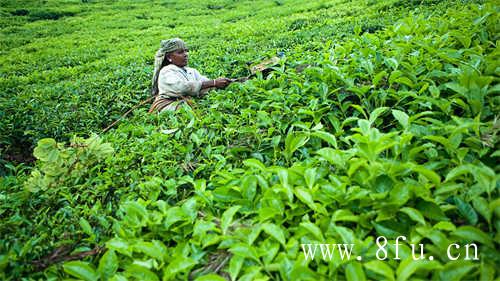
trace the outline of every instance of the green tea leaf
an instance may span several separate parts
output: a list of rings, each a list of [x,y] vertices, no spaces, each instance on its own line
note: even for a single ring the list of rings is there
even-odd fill
[[[409,125],[409,116],[405,113],[401,111],[393,109],[392,112],[393,115],[398,121],[402,126],[403,128],[407,129]]]
[[[283,230],[284,229],[282,229],[276,225],[271,223],[264,223],[262,226],[262,230],[266,233],[274,238],[285,247],[286,242],[285,239],[285,234]]]
[[[361,265],[359,262],[351,262],[346,265],[346,270],[345,268],[346,273],[346,277],[348,281],[361,281],[366,280],[366,277]]]
[[[241,186],[242,188],[242,192],[245,198],[251,201],[253,200],[256,194],[257,190],[257,179],[256,177],[252,175],[247,175],[249,176],[245,176],[242,180]]]
[[[487,200],[482,197],[474,197],[472,200],[473,205],[475,210],[485,218],[488,223],[491,223],[492,215],[492,213],[489,207]]]
[[[141,252],[147,255],[156,259],[161,262],[163,262],[165,253],[166,253],[166,247],[160,241],[156,241],[150,242],[139,241],[139,242],[134,243],[134,250],[138,252]]]
[[[307,187],[310,189],[312,189],[314,185],[316,180],[317,174],[316,168],[307,168],[304,174],[304,178],[306,182]]]
[[[309,139],[309,135],[302,133],[301,133],[292,132],[288,133],[286,138],[285,141],[285,150],[284,152],[287,159],[290,159],[295,151],[299,148],[305,145]]]
[[[86,219],[82,217],[79,221],[80,226],[84,232],[85,233],[90,236],[92,236],[94,235],[92,229],[92,228],[89,223]]]
[[[471,225],[475,225],[478,221],[478,217],[476,212],[475,211],[469,203],[463,201],[463,200],[456,196],[454,196],[453,199],[461,215],[466,218]]]
[[[441,268],[441,266],[438,262],[434,261],[424,260],[415,260],[414,261],[412,257],[408,257],[400,263],[397,269],[397,280],[400,281],[408,280],[414,273],[421,269],[424,269],[429,271],[432,270]]]
[[[196,265],[196,261],[189,257],[179,256],[178,256],[173,259],[172,260],[170,264],[165,268],[163,272],[164,272],[163,279],[169,280],[174,279],[176,279],[172,277],[174,277],[179,273],[184,271]],[[145,280],[149,280],[147,279],[142,279]]]
[[[87,281],[93,281],[98,280],[99,276],[94,267],[90,264],[86,262],[80,261],[72,261],[65,263],[63,266],[64,271],[68,274],[74,277]]]
[[[257,159],[247,159],[243,161],[243,164],[247,167],[249,167],[254,168],[258,170],[263,171],[266,169],[265,165],[260,161]]]
[[[321,212],[321,209],[314,203],[313,198],[309,190],[306,189],[298,186],[299,187],[295,187],[294,192],[298,199],[307,205],[308,207],[317,212]]]
[[[226,279],[225,279],[219,275],[215,274],[212,273],[207,275],[201,276],[195,279],[195,281],[226,281]]]
[[[394,275],[394,273],[391,267],[386,264],[385,262],[378,260],[374,260],[363,264],[366,269],[373,272],[385,277],[388,280],[395,280]]]
[[[405,208],[401,208],[400,211],[406,214],[413,220],[423,225],[426,225],[425,220],[422,214],[417,210],[413,208],[409,207],[403,207]]]
[[[380,107],[378,108],[377,108],[371,112],[369,118],[369,122],[373,124],[378,117],[383,113],[386,111],[387,111],[388,107]]]
[[[325,241],[325,239],[321,230],[318,226],[310,222],[302,222],[301,221],[300,226],[305,228],[306,229],[319,241]]]
[[[480,268],[480,281],[485,281],[494,280],[495,272],[495,268],[487,263],[486,262],[482,262]]]
[[[439,273],[441,280],[445,280],[456,281],[463,280],[463,278],[473,269],[478,266],[470,262],[464,261],[454,261],[445,265],[441,271]]]
[[[311,132],[311,136],[319,138],[323,140],[329,144],[336,148],[338,148],[337,141],[335,136],[327,132],[321,131],[316,131],[312,133]]]
[[[228,250],[236,256],[240,256],[240,257],[253,259],[255,261],[259,262],[258,254],[254,248],[246,244],[242,243],[238,243],[234,245]]]
[[[119,265],[118,257],[117,256],[113,250],[108,250],[101,258],[99,261],[98,272],[100,275],[102,279],[106,280],[110,278],[117,272]]]
[[[149,269],[147,267],[137,264],[133,263],[135,264],[128,265],[126,268],[125,274],[128,276],[133,277],[134,280],[142,280],[159,281],[159,279],[157,275]],[[174,276],[174,275],[173,271],[172,274],[167,276]],[[166,274],[165,273],[164,277],[168,275]],[[167,267],[167,271],[168,269],[170,267]]]
[[[238,205],[236,206],[234,206],[226,210],[223,214],[221,218],[221,227],[223,234],[226,234],[229,227],[233,219],[234,214],[242,207]]]
[[[384,77],[387,77],[388,73],[385,70],[381,71],[373,77],[372,83],[374,86],[378,86]]]
[[[228,272],[231,278],[231,280],[236,280],[242,267],[243,263],[245,259],[244,257],[236,255],[233,255],[230,260],[229,265]]]
[[[426,217],[433,220],[438,221],[448,221],[449,219],[441,209],[439,206],[432,202],[424,201],[420,201],[416,206],[419,211]]]
[[[467,241],[476,241],[486,245],[492,248],[494,248],[493,241],[492,243],[492,238],[477,228],[472,226],[462,226],[458,228],[452,233],[452,234],[463,239]]]

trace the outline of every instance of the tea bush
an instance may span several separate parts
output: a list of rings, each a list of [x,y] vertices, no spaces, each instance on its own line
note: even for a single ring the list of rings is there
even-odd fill
[[[181,10],[182,15],[201,17],[201,22],[175,22],[193,45],[193,64],[211,75],[244,75],[246,61],[272,55],[276,47],[286,51],[286,59],[267,77],[259,77],[198,99],[193,107],[151,116],[142,108],[105,134],[91,135],[148,94],[154,36],[149,34],[141,38],[150,54],[126,54],[108,44],[122,44],[118,38],[102,44],[103,51],[79,51],[65,59],[72,74],[65,72],[63,59],[36,67],[50,75],[42,84],[35,74],[23,73],[22,61],[5,67],[11,73],[2,77],[2,86],[13,85],[8,91],[22,90],[14,98],[3,100],[5,137],[1,138],[7,152],[14,150],[17,140],[38,143],[32,154],[38,159],[33,167],[8,162],[0,187],[0,266],[2,279],[163,280],[479,280],[493,280],[498,277],[500,211],[498,193],[498,51],[498,7],[494,2],[412,1],[411,11],[394,1],[343,2],[298,4],[294,1],[264,2],[256,11],[234,1],[210,1],[203,4],[166,2],[161,5]],[[353,257],[306,260],[300,244],[316,243],[353,243]],[[127,2],[91,2],[80,5],[97,5],[88,16],[105,17],[111,8],[116,11],[147,10],[143,3]],[[446,253],[449,244],[477,243],[480,260],[450,260]],[[39,90],[40,104],[26,104],[32,114],[22,115],[14,109],[30,96],[20,81]],[[230,25],[236,29],[217,35],[219,42],[195,30],[213,23]],[[414,260],[409,244],[394,245],[401,234],[412,244],[424,243],[426,259]],[[388,259],[381,262],[377,238],[386,237]],[[378,18],[374,11],[389,4],[388,15]],[[94,254],[74,260],[69,257],[94,250]],[[133,44],[127,41],[121,49],[140,51]],[[148,12],[153,22],[160,13]],[[50,61],[50,55],[35,58]],[[466,255],[464,246],[456,254]],[[11,37],[5,44],[16,44]],[[411,15],[396,19],[408,11]]]

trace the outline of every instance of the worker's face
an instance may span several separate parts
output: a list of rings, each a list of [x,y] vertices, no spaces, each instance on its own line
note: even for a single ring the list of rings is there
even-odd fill
[[[186,66],[188,62],[188,49],[179,49],[169,54],[168,57],[169,61],[173,64],[177,66],[182,67]]]

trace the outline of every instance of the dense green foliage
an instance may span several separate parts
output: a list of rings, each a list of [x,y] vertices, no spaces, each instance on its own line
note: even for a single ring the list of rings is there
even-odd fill
[[[0,140],[5,174],[0,183],[0,279],[15,280],[21,278],[104,280],[387,280],[427,279],[442,280],[492,280],[498,277],[500,213],[498,174],[499,91],[498,6],[492,1],[289,1],[249,1],[157,2],[152,9],[147,2],[33,2],[21,9],[14,2],[2,1],[2,55]],[[195,107],[153,116],[140,109],[106,134],[95,135],[127,109],[148,95],[153,54],[160,39],[181,36],[191,45],[192,65],[211,77],[245,75],[245,62],[284,52],[287,58],[267,77],[259,77],[197,100]],[[354,243],[354,254],[363,260],[305,260],[300,244],[304,243]],[[39,269],[35,267],[60,249],[61,256],[88,250],[105,245],[104,253]],[[445,253],[451,243],[462,245],[473,242],[479,246],[480,260],[450,260]],[[410,246],[400,244],[400,261],[395,260],[394,238],[404,234],[410,243],[424,243],[426,255],[434,255],[434,260],[412,260]],[[14,155],[36,143],[34,167],[16,163]],[[376,238],[384,235],[391,246],[388,261],[377,260]]]

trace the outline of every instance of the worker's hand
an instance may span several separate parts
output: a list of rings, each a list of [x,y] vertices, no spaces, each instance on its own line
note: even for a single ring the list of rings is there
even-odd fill
[[[215,82],[215,87],[219,89],[223,89],[225,88],[232,82],[231,79],[225,78],[219,78],[214,80]]]

